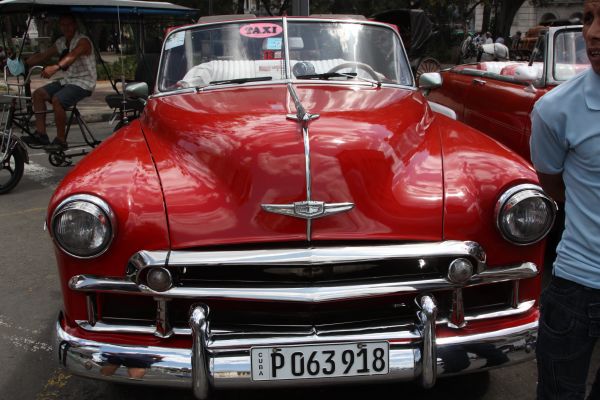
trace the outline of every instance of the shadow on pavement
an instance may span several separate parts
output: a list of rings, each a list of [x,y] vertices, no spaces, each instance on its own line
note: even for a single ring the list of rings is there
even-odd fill
[[[348,400],[367,400],[374,397],[381,398],[417,398],[422,400],[448,398],[460,398],[464,400],[482,399],[487,392],[490,381],[489,373],[482,372],[446,379],[440,379],[433,389],[424,389],[413,383],[395,384],[349,385],[328,386],[319,388],[308,387],[311,382],[307,382],[307,389],[278,389],[222,390],[215,393],[217,400],[232,400],[242,398],[246,400],[270,399],[303,400],[307,399],[316,400],[330,400],[336,398],[342,398]],[[84,399],[88,400],[103,399],[141,399],[148,400],[168,398],[183,400],[194,400],[191,390],[184,390],[146,387],[122,384],[115,384],[73,377],[67,390],[57,398],[66,399]]]

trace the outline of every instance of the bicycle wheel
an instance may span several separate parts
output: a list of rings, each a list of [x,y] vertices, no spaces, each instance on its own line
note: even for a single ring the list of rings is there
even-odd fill
[[[7,158],[0,165],[0,195],[10,192],[20,181],[24,173],[24,163],[25,157],[21,148],[17,146]]]

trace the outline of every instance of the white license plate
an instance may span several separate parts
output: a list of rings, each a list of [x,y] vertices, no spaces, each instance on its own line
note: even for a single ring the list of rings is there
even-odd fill
[[[252,374],[252,380],[268,380],[301,379],[387,374],[389,370],[389,342],[363,342],[359,343],[333,344],[299,346],[265,347],[251,348]]]

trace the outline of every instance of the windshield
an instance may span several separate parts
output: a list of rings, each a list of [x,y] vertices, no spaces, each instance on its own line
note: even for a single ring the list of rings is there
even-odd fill
[[[560,31],[555,35],[554,46],[554,79],[558,81],[566,80],[583,71],[591,66],[586,52],[585,43],[581,31],[566,30],[568,31]]]
[[[285,39],[283,19],[269,19],[226,23],[192,27],[174,32],[166,38],[159,75],[159,91],[167,91],[182,88],[224,84],[242,84],[255,81],[293,79],[323,79],[345,81],[367,81],[407,85],[412,85],[412,75],[398,36],[391,28],[376,25],[345,22],[288,20],[287,43]],[[288,77],[288,65],[291,73]]]

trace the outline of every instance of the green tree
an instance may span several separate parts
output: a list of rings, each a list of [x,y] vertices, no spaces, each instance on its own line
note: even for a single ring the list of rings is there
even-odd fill
[[[496,12],[494,21],[493,32],[495,37],[502,37],[507,38],[510,34],[510,28],[512,25],[515,16],[521,6],[524,2],[524,0],[501,0]]]
[[[469,20],[473,18],[476,7],[482,5],[493,14],[493,18],[484,18],[483,31],[491,30],[495,36],[508,37],[513,20],[517,12],[525,0],[382,0],[310,0],[311,13],[322,13],[355,14],[369,16],[381,11],[397,8],[409,8],[418,7],[422,8],[431,14],[435,23],[440,26],[451,22],[462,25],[465,31]],[[243,8],[243,0],[170,0],[177,4],[199,9],[202,15],[209,15],[209,5],[212,5],[212,14],[224,14],[239,13]],[[291,10],[291,0],[260,0],[261,9],[268,15],[281,15]],[[550,0],[533,0],[533,4],[542,5]]]

